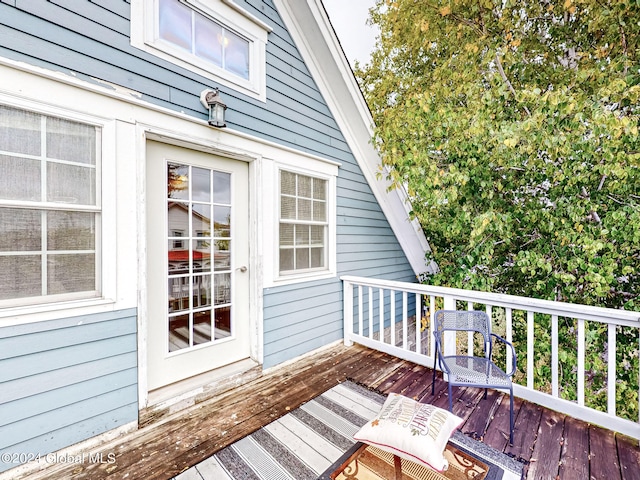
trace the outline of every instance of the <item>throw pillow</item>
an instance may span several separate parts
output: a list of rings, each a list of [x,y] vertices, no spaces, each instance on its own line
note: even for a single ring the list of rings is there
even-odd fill
[[[463,419],[441,408],[422,403],[392,392],[388,397],[377,416],[362,427],[353,437],[358,441],[367,443],[411,461],[424,465],[438,471],[447,470],[448,463],[443,454],[446,445],[454,430],[461,425]]]

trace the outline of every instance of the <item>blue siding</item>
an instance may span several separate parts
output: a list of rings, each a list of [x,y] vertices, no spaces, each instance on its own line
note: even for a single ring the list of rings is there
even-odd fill
[[[137,391],[136,314],[135,308],[121,311],[0,328],[0,453],[35,453],[46,454],[136,420],[138,411]],[[0,463],[0,472],[17,465]]]
[[[238,4],[272,27],[266,50],[267,99],[264,103],[223,86],[221,90],[228,105],[227,122],[230,128],[261,138],[340,162],[337,199],[337,241],[338,275],[355,274],[396,280],[415,281],[414,274],[405,256],[313,78],[271,0],[235,0]],[[139,92],[145,101],[204,119],[205,113],[199,102],[199,93],[205,88],[216,87],[210,80],[132,47],[129,41],[130,4],[122,0],[16,0],[10,3],[5,0],[0,4],[0,55],[58,71],[73,73],[77,77],[93,83],[95,78]],[[342,285],[338,278],[270,289],[264,292],[264,339],[265,368],[342,338]]]

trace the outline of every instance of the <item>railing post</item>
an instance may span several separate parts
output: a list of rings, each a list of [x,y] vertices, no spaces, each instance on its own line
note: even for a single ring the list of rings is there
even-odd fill
[[[455,332],[445,332],[444,337],[443,355],[448,356],[452,356],[457,354],[456,347],[456,336]],[[446,310],[456,310],[456,302],[454,297],[448,296],[443,297],[445,311]]]
[[[353,330],[353,285],[350,281],[343,280],[343,336],[344,346],[353,346],[352,338]]]

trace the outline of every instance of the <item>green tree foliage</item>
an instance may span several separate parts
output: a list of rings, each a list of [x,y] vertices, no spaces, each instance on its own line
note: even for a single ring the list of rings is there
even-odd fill
[[[440,272],[429,280],[433,283],[611,307],[634,307],[639,292],[640,238],[640,143],[638,135],[640,86],[640,3],[633,0],[538,1],[534,2],[459,0],[439,4],[422,0],[379,1],[372,11],[372,21],[381,27],[381,37],[370,63],[357,72],[376,122],[375,139],[392,180],[406,186],[416,215],[427,234]]]
[[[382,173],[407,190],[415,215],[426,234],[440,271],[428,278],[428,283],[592,305],[640,310],[640,142],[638,133],[640,117],[640,0],[548,0],[523,2],[512,0],[452,0],[448,3],[426,0],[378,0],[371,12],[371,21],[379,26],[382,33],[369,63],[356,69],[375,122],[375,141],[383,160]],[[617,344],[622,364],[633,363],[630,373],[637,420],[638,331]],[[601,354],[606,348],[606,329],[594,333],[592,348]]]

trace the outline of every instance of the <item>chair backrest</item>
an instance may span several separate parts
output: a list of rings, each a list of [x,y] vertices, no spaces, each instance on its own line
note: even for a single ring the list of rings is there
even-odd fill
[[[483,342],[486,356],[491,350],[490,319],[484,311],[468,311],[446,310],[438,310],[434,316],[434,334],[441,350],[438,351],[442,352],[443,334],[446,331],[470,331],[480,333],[483,337]]]

